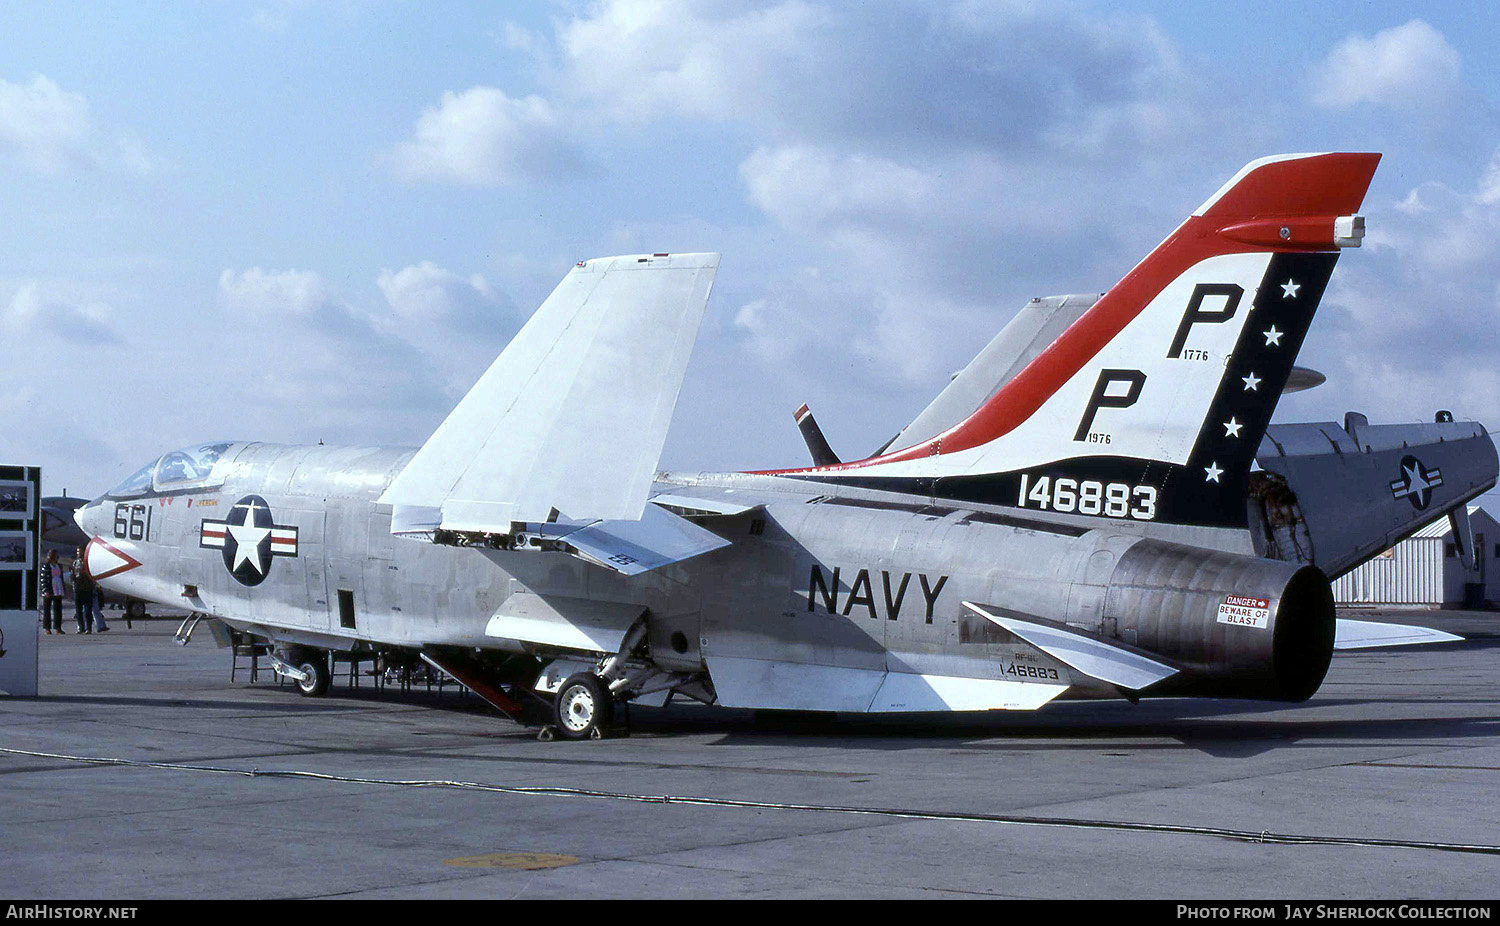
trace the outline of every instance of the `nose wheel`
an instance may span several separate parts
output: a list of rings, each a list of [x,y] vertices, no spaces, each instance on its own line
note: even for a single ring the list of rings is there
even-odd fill
[[[582,672],[570,676],[557,691],[554,709],[554,716],[557,732],[566,739],[601,738],[604,728],[614,721],[614,700],[603,680],[592,673]]]
[[[326,693],[330,685],[331,675],[326,658],[314,657],[306,657],[297,664],[298,670],[303,673],[304,677],[296,682],[297,689],[303,697],[320,697]]]

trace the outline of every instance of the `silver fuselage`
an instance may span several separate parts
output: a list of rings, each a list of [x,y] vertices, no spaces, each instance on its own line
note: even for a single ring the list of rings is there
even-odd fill
[[[1204,548],[1154,539],[1084,522],[843,487],[789,478],[748,474],[658,475],[659,490],[753,501],[759,508],[709,523],[731,546],[631,578],[563,553],[444,546],[390,535],[390,508],[376,501],[410,456],[410,450],[240,444],[210,487],[97,500],[79,514],[83,527],[141,565],[101,580],[111,590],[217,617],[238,628],[285,643],[331,649],[460,647],[534,652],[544,659],[565,655],[486,633],[493,615],[514,594],[639,605],[649,614],[650,653],[662,669],[702,672],[715,656],[793,664],[1061,685],[1069,698],[1114,697],[1120,693],[1006,634],[965,608],[963,602],[997,604],[1018,613],[1040,615],[1132,645],[1167,651],[1210,676],[1237,663],[1239,629],[1204,620],[1218,588],[1276,596],[1294,567],[1248,556],[1248,538],[1222,531],[1203,533]],[[252,495],[268,507],[283,548],[255,565],[264,575],[252,586],[236,579],[229,556],[211,543],[234,505]],[[1124,586],[1155,596],[1144,610],[1117,595]],[[1193,561],[1152,578],[1164,555]]]

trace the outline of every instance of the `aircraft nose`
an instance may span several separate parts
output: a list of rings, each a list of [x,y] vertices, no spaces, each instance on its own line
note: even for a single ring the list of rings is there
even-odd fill
[[[91,537],[103,535],[104,529],[104,506],[100,501],[96,500],[78,509],[74,517],[75,521],[83,531]]]

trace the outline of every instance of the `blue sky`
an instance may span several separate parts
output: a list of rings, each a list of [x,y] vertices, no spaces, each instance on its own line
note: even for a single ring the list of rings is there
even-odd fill
[[[1500,17],[1492,4],[914,3],[728,2],[479,4],[288,1],[239,4],[6,4],[0,7],[0,403],[6,460],[44,466],[45,491],[95,495],[160,451],[210,437],[419,445],[575,260],[620,252],[718,250],[725,259],[662,462],[668,469],[746,469],[798,464],[806,458],[790,412],[810,401],[837,451],[869,452],[905,424],[1028,298],[1105,289],[1247,160],[1287,151],[1376,150],[1386,155],[1365,206],[1371,237],[1343,259],[1300,361],[1328,373],[1329,384],[1282,401],[1280,420],[1332,420],[1355,408],[1377,421],[1428,420],[1436,407],[1499,426],[1500,68],[1493,53]]]

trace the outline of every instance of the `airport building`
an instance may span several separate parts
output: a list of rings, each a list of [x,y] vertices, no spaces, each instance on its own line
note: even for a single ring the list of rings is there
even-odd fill
[[[1475,544],[1479,553],[1477,570],[1466,571],[1447,517],[1440,518],[1409,537],[1334,581],[1333,589],[1337,605],[1374,606],[1402,605],[1436,607],[1481,607],[1480,602],[1500,602],[1500,524],[1479,506],[1468,506]]]

